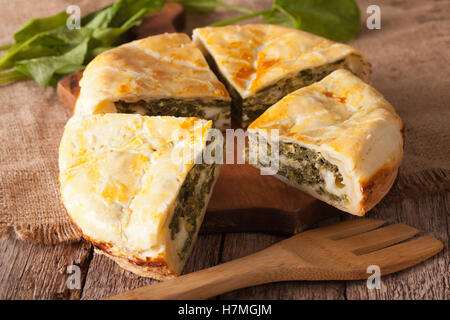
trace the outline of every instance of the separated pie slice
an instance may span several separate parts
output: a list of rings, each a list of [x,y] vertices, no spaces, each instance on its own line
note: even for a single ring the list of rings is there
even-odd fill
[[[277,177],[326,202],[340,209],[356,215],[363,215],[381,200],[391,187],[396,177],[403,154],[402,122],[391,105],[386,101],[380,93],[347,70],[338,70],[313,85],[300,89],[290,94],[271,107],[250,125],[248,129],[250,136],[250,154],[256,154],[253,150],[259,150],[269,140],[270,151],[278,146],[279,152],[262,152],[263,157],[254,157],[256,167],[266,167],[269,159],[276,161],[275,156],[279,155]],[[276,134],[272,129],[278,129],[279,140]]]
[[[335,70],[342,68],[348,69],[365,81],[369,80],[370,66],[364,59],[361,53],[353,47],[339,43],[302,31],[281,26],[258,24],[251,25],[200,28],[193,31],[193,42],[201,48],[213,68],[225,82],[230,93],[233,98],[232,115],[241,125],[245,127],[260,115],[270,106],[291,92],[318,81]]]
[[[106,255],[115,261],[123,268],[140,275],[160,279],[167,279],[180,273],[191,251],[199,230],[211,192],[220,168],[218,164],[205,164],[200,157],[204,153],[211,129],[211,122],[195,118],[151,117],[132,114],[101,114],[103,115],[77,116],[70,119],[65,128],[59,151],[60,184],[62,200],[69,216],[86,238],[94,244],[98,252]]]
[[[87,65],[80,83],[80,95],[75,106],[75,114],[93,114],[105,112],[132,113],[155,116],[164,115],[187,117],[195,117],[213,120],[215,127],[222,129],[230,126],[230,97],[224,86],[216,77],[209,67],[203,55],[186,34],[173,33],[154,36],[131,42],[113,49],[103,52]]]

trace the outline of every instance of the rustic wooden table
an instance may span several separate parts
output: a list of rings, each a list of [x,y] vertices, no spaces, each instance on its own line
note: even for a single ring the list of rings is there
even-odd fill
[[[365,281],[318,282],[291,282],[270,284],[238,290],[216,297],[220,299],[450,299],[450,274],[449,270],[450,256],[448,249],[449,231],[450,193],[414,200],[408,199],[394,205],[382,203],[370,213],[370,217],[384,219],[390,222],[402,222],[432,234],[446,244],[444,251],[423,263],[410,269],[381,278],[381,289],[368,290]],[[121,269],[108,258],[93,253],[92,247],[86,242],[50,246],[27,243],[11,237],[0,243],[0,299],[100,299],[145,285],[151,284],[153,280],[142,278]],[[243,256],[264,248],[283,238],[273,235],[247,233],[231,234],[200,235],[198,241],[185,269],[186,273],[202,269]],[[69,276],[67,272],[69,264],[80,266],[81,289],[69,290],[66,283]]]
[[[384,219],[390,222],[401,222],[415,227],[440,239],[446,246],[444,251],[424,263],[405,271],[382,278],[381,289],[368,290],[365,281],[317,282],[292,282],[271,284],[238,290],[217,297],[217,299],[450,299],[450,256],[448,248],[450,233],[450,194],[447,186],[436,188],[442,191],[428,196],[404,198],[394,202],[390,196],[369,213],[369,217]],[[0,242],[0,299],[99,299],[145,285],[151,284],[153,280],[142,278],[122,270],[114,263],[105,257],[94,254],[92,246],[86,242],[61,244],[56,246],[48,246],[19,241],[12,234],[4,241]],[[185,269],[186,273],[195,271],[240,257],[264,248],[283,238],[274,235],[247,233],[238,234],[223,234],[201,235],[189,260]],[[69,265],[77,265],[80,269],[80,289],[69,289],[66,282],[69,277],[67,271]],[[204,25],[219,18],[210,15],[206,16],[188,15],[187,33],[191,30],[199,20]],[[249,7],[261,8],[268,7],[268,0],[250,2],[246,1],[226,1],[230,3],[244,3]],[[384,1],[397,6],[405,5],[404,1],[393,1]],[[230,15],[225,11],[217,10],[222,19]],[[370,1],[359,1],[361,8],[366,8]],[[335,220],[350,219],[349,215],[343,215]],[[392,96],[392,92],[387,93]]]

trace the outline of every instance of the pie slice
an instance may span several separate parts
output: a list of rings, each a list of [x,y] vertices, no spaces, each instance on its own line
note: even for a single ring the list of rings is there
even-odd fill
[[[75,114],[118,113],[137,113],[142,115],[159,116],[195,117],[212,120],[216,128],[223,129],[230,126],[230,106],[231,100],[224,86],[210,69],[203,55],[186,34],[175,33],[154,36],[128,43],[102,53],[89,63],[84,72],[80,84],[80,94],[75,107]]]
[[[396,177],[403,155],[403,147],[402,122],[391,105],[386,101],[380,93],[347,70],[337,70],[319,82],[291,93],[266,111],[248,127],[250,138],[250,154],[258,154],[253,150],[260,150],[261,146],[267,145],[272,149],[278,147],[279,161],[276,176],[282,180],[297,187],[313,196],[349,213],[362,216],[382,199],[391,187]],[[260,161],[265,157],[254,157],[256,167],[267,167],[268,159],[277,160],[267,151],[266,160]],[[278,140],[276,133],[273,129],[278,129]]]
[[[212,189],[221,166],[197,161],[207,146],[212,122],[195,118],[153,117],[131,114],[107,114],[72,117],[67,124],[60,144],[59,155],[60,180],[62,201],[71,219],[86,238],[94,244],[97,252],[107,255],[125,269],[140,275],[162,280],[180,274],[196,239]]]
[[[318,81],[335,70],[342,68],[348,69],[365,81],[369,82],[370,66],[364,59],[361,53],[351,46],[339,43],[302,31],[280,26],[260,24],[251,24],[247,25],[236,25],[221,27],[214,27],[198,28],[193,31],[193,41],[204,53],[212,68],[225,83],[233,99],[232,116],[240,124],[245,127],[260,115],[269,107],[291,92]]]

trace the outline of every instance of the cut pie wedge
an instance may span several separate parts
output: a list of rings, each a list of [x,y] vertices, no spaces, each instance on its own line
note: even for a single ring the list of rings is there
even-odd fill
[[[151,117],[132,114],[101,114],[103,115],[77,116],[70,119],[65,128],[59,151],[60,184],[62,200],[69,216],[85,237],[95,245],[97,252],[107,255],[125,269],[140,275],[162,280],[180,274],[196,239],[212,189],[220,169],[219,164],[205,164],[200,158],[206,149],[212,122],[195,118]]]
[[[342,68],[348,69],[365,81],[369,82],[370,66],[364,59],[361,53],[351,46],[339,43],[302,31],[281,26],[262,24],[250,24],[248,25],[236,25],[221,27],[212,27],[200,28],[193,30],[193,41],[204,53],[212,68],[225,83],[233,99],[232,116],[241,126],[246,127],[269,107],[291,92],[320,80],[335,70]]]
[[[75,114],[92,114],[108,112],[117,113],[137,113],[142,115],[161,116],[194,117],[212,120],[215,127],[222,129],[230,127],[230,106],[231,100],[224,86],[210,69],[203,55],[186,34],[175,33],[153,36],[128,43],[102,53],[89,63],[84,72],[80,84],[80,94],[75,107]]]
[[[391,187],[396,177],[403,155],[403,123],[392,106],[386,101],[380,93],[347,70],[338,70],[313,85],[300,89],[290,94],[271,107],[250,125],[248,129],[250,137],[250,150],[254,155],[264,145],[277,146],[279,158],[276,176],[282,180],[344,211],[357,215],[363,215],[380,201]],[[254,166],[265,167],[267,162],[264,158],[255,156]],[[273,129],[278,130],[278,136],[270,134]],[[273,155],[267,153],[274,161]]]

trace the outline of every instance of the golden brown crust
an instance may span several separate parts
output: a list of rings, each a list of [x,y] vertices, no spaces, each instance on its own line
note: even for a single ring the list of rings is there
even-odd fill
[[[114,261],[122,268],[143,277],[147,277],[162,281],[172,279],[176,277],[174,273],[170,271],[166,264],[146,265],[139,265],[132,261],[128,259],[112,255],[102,250],[95,248],[95,252],[106,256]]]
[[[155,259],[151,259],[147,256],[147,262],[137,257],[120,257],[113,254],[110,249],[114,246],[110,243],[96,241],[84,234],[79,226],[75,222],[67,211],[63,202],[63,205],[70,220],[76,228],[83,236],[83,238],[92,243],[94,247],[94,251],[98,254],[101,254],[106,256],[118,264],[122,268],[128,271],[136,274],[140,276],[147,277],[162,281],[171,279],[176,277],[175,273],[169,269],[164,257],[159,256]]]
[[[93,114],[105,112],[118,112],[114,103],[118,101],[135,102],[142,100],[147,101],[164,98],[193,99],[214,99],[230,101],[230,97],[224,86],[209,68],[207,63],[201,52],[192,42],[187,34],[175,33],[157,35],[130,42],[100,54],[88,64],[80,81],[80,94],[74,110],[75,114]]]
[[[378,171],[370,180],[361,184],[361,190],[363,195],[363,199],[361,202],[361,208],[360,215],[363,215],[381,201],[381,200],[388,192],[392,186],[397,176],[398,172],[398,167],[391,167],[389,168],[383,168]]]
[[[394,183],[396,178],[398,174],[398,169],[402,161],[393,165],[389,167],[383,167],[378,170],[370,179],[365,182],[361,182],[361,190],[363,195],[361,215],[363,215],[381,201],[384,196],[388,193]],[[404,124],[400,130],[403,148],[404,146],[405,137],[404,134]]]
[[[208,52],[214,60],[220,72],[241,96],[245,98],[289,75],[293,75],[305,69],[313,68],[343,59],[349,59],[347,67],[365,81],[369,81],[370,66],[364,59],[361,53],[356,49],[348,45],[335,42],[307,32],[282,26],[266,24],[248,24],[246,25],[233,25],[222,27],[209,27],[194,29],[193,34],[194,43],[204,51]]]
[[[388,101],[376,90],[350,72],[342,69],[332,73],[319,82],[291,93],[272,106],[249,126],[248,131],[278,129],[281,141],[289,143],[295,143],[301,146],[321,153],[325,160],[337,166],[343,177],[343,186],[337,186],[330,175],[324,174],[325,184],[328,191],[337,196],[345,195],[348,200],[339,202],[319,196],[307,188],[307,192],[343,210],[356,215],[362,215],[380,201],[392,185],[403,156],[403,148],[402,121]]]
[[[91,242],[100,250],[131,271],[139,274],[161,278],[180,272],[184,263],[172,254],[174,242],[169,239],[169,224],[178,193],[188,172],[193,166],[193,160],[205,145],[207,134],[211,127],[211,122],[195,118],[149,117],[132,114],[104,114],[87,116],[75,116],[67,123],[60,147],[59,159],[61,198],[69,217],[85,239]],[[202,144],[195,154],[182,153],[193,157],[187,158],[177,155],[177,150],[185,152],[196,143],[193,138],[196,134],[202,138]],[[175,145],[179,148],[174,151]]]
[[[127,257],[119,257],[113,254],[110,249],[114,246],[110,243],[96,241],[89,237],[83,234],[82,230],[75,222],[67,211],[63,202],[63,206],[71,222],[84,238],[85,239],[93,244],[95,252],[106,256],[116,262],[121,268],[141,276],[163,281],[176,277],[176,274],[168,268],[167,264],[164,258],[159,256],[155,259],[151,259],[147,257],[147,262],[135,256],[131,258]]]

